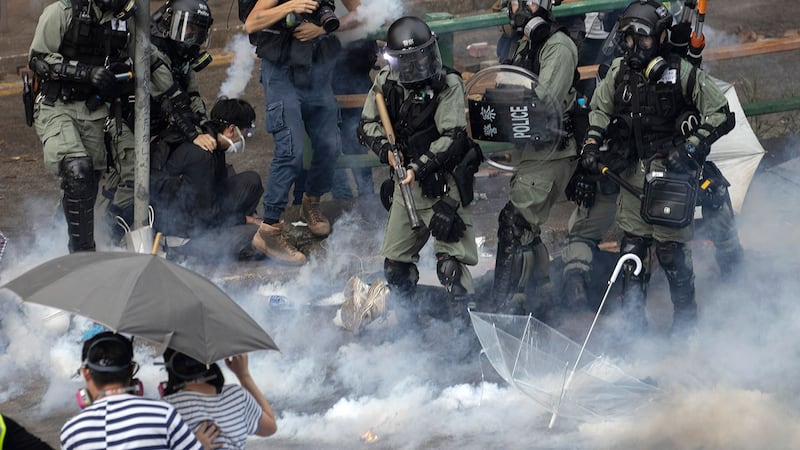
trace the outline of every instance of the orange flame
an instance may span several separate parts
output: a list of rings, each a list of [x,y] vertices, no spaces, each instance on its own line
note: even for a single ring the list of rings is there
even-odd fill
[[[374,443],[380,440],[379,436],[373,433],[372,429],[370,429],[360,436],[361,440],[365,442],[366,443]]]

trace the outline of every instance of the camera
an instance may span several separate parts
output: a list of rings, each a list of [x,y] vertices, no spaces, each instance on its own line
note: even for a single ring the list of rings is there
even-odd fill
[[[291,13],[286,16],[285,24],[289,28],[293,28],[303,21],[307,21],[312,22],[320,26],[328,33],[330,33],[338,29],[340,22],[334,12],[335,5],[333,0],[316,0],[319,6],[312,14],[302,14],[299,19],[297,14]]]

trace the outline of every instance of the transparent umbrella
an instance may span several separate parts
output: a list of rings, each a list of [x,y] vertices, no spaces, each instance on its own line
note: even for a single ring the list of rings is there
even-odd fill
[[[596,355],[586,350],[586,345],[613,282],[626,258],[620,260],[592,324],[582,345],[576,342],[532,316],[483,313],[470,311],[471,320],[484,352],[494,368],[505,381],[551,412],[551,428],[557,416],[561,416],[584,420],[593,417],[619,416],[631,412],[644,401],[658,392],[658,388],[629,375],[605,357]]]

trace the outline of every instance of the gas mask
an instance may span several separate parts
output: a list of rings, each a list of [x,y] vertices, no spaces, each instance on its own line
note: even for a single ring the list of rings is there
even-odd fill
[[[219,137],[228,144],[226,151],[232,153],[243,152],[245,149],[245,138],[238,126],[234,126],[234,131],[238,140],[234,141],[222,133],[219,134]]]
[[[655,37],[634,33],[627,33],[621,43],[624,53],[624,57],[630,68],[637,71],[644,71],[645,69],[658,54],[658,44]]]
[[[540,42],[547,38],[549,27],[547,18],[549,11],[545,8],[538,5],[538,2],[531,0],[515,0],[508,8],[508,12],[511,26],[518,32],[523,33],[530,40],[535,43]],[[531,8],[530,4],[537,5],[535,13]],[[513,5],[518,5],[515,12]]]

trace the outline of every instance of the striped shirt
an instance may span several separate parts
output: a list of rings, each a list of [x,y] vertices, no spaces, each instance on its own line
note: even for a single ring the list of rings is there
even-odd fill
[[[210,395],[192,391],[182,390],[163,398],[177,409],[191,429],[195,429],[202,421],[211,420],[220,428],[221,434],[214,442],[223,445],[223,449],[231,450],[245,448],[247,436],[256,432],[260,418],[262,414],[262,410],[252,395],[239,385],[225,385],[220,394]]]
[[[82,450],[105,449],[113,450],[134,449],[147,449],[158,450],[177,449],[202,450],[202,446],[197,440],[178,412],[169,403],[127,394],[120,394],[101,398],[66,423],[61,429],[60,442],[63,450]]]

